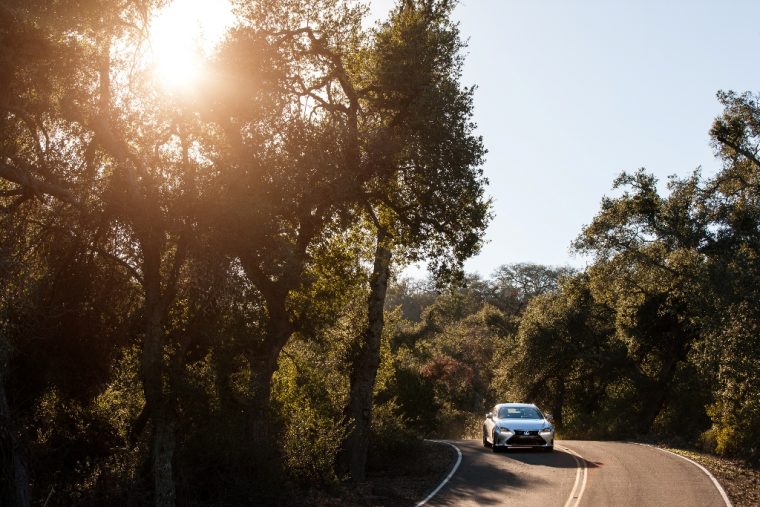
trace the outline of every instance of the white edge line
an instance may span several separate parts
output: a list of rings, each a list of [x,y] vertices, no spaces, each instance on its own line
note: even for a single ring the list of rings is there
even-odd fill
[[[576,462],[579,466],[576,473],[576,479],[572,490],[565,504],[565,507],[572,505],[578,506],[579,505],[586,487],[588,475],[588,471],[585,458],[573,450],[565,446],[562,447],[571,454]],[[580,489],[576,497],[575,493],[581,473],[583,474],[583,478]],[[576,502],[573,504],[573,499]]]
[[[733,505],[724,489],[716,478],[703,466],[697,462],[687,457],[671,451],[658,447],[647,444],[638,444],[641,445],[654,448],[686,460],[696,466],[704,472],[711,480],[725,502],[726,507],[733,507]]]
[[[581,465],[578,459],[575,455],[571,454],[577,465],[576,470],[576,475],[574,483],[570,493],[570,495],[564,505],[564,507],[568,507],[572,501],[574,494],[579,482],[581,474]],[[570,449],[565,448],[566,451]]]
[[[452,468],[449,473],[437,487],[424,499],[416,504],[415,507],[420,507],[424,505],[434,497],[446,484],[453,476],[456,472],[460,464],[462,459],[462,455],[460,449],[455,445],[447,441],[431,440],[433,442],[443,443],[448,445],[455,449],[457,453],[457,458],[456,462]]]
[[[582,461],[583,467],[583,480],[576,504],[576,506],[580,505],[580,502],[582,498],[586,488],[588,477],[588,472],[587,461],[582,456],[578,455]]]

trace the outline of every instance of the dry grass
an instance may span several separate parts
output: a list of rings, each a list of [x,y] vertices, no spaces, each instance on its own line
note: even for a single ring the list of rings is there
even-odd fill
[[[735,507],[755,507],[760,506],[760,469],[751,467],[740,460],[720,457],[705,453],[675,448],[665,447],[671,451],[683,455],[699,463],[711,472],[724,488]]]

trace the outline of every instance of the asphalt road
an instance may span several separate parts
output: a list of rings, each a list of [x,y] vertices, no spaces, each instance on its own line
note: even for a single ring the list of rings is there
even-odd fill
[[[531,450],[512,450],[496,454],[482,446],[480,440],[451,441],[462,452],[462,461],[457,471],[447,484],[425,505],[438,506],[493,506],[497,505],[532,506],[617,506],[622,507],[675,506],[727,506],[721,494],[708,476],[695,465],[679,457],[651,447],[631,443],[587,441],[556,441],[554,453],[545,453]]]

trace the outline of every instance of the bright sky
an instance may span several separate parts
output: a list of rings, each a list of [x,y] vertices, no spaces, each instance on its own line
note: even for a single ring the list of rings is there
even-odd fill
[[[644,167],[665,182],[669,174],[687,175],[699,165],[708,176],[719,167],[709,145],[708,128],[721,109],[714,96],[717,90],[760,91],[760,67],[757,63],[757,51],[760,46],[760,1],[658,0],[463,0],[455,12],[463,34],[470,42],[463,83],[477,85],[475,118],[489,152],[484,170],[490,181],[489,194],[493,197],[495,217],[487,232],[488,242],[480,255],[467,262],[466,269],[487,276],[504,263],[525,262],[583,267],[584,259],[570,255],[569,244],[598,211],[602,196],[611,193],[612,180],[621,172]],[[393,4],[392,0],[371,0],[373,15],[381,18]],[[423,275],[409,269],[406,274]]]
[[[231,5],[228,0],[173,0],[164,7],[151,22],[150,41],[151,58],[155,66],[155,73],[161,83],[171,90],[191,89],[195,84],[201,72],[203,54],[211,51],[214,46],[218,44],[234,21]]]

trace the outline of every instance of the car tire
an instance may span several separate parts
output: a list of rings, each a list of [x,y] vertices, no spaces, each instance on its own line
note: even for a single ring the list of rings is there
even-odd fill
[[[494,453],[498,453],[502,451],[501,447],[497,446],[496,443],[496,437],[495,435],[491,438],[493,438],[493,443],[491,446],[491,448]]]
[[[554,448],[554,446],[552,445],[543,448],[543,451],[548,453],[553,452]]]
[[[491,447],[492,445],[488,442],[487,438],[487,434],[485,430],[483,432],[483,446],[487,448]]]

